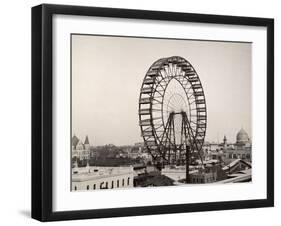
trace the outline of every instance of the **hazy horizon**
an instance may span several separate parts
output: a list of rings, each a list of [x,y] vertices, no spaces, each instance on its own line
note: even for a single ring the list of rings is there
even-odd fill
[[[229,142],[235,142],[237,133],[243,127],[251,138],[251,95],[252,91],[251,84],[251,43],[245,43],[183,40],[152,39],[146,38],[133,38],[102,36],[78,35],[72,35],[72,134],[84,141],[87,134],[91,145],[96,146],[108,144],[120,145],[131,145],[138,142],[143,142],[140,132],[138,113],[139,94],[143,79],[149,67],[159,58],[168,57],[176,55],[184,58],[190,62],[198,73],[204,89],[206,100],[208,120],[205,140],[211,142],[221,142],[225,134]]]

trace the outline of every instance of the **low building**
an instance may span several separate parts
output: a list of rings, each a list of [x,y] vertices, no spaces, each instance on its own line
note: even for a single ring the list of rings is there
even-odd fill
[[[227,179],[216,182],[217,183],[224,184],[229,183],[233,183],[250,182],[252,179],[252,174],[251,169],[245,169],[247,170],[243,170],[233,174],[230,174]]]
[[[226,172],[228,174],[236,173],[236,172],[244,170],[251,169],[251,165],[250,163],[240,159],[236,159],[230,163],[222,168],[222,170]]]
[[[138,187],[143,187],[168,186],[173,186],[174,184],[174,180],[164,175],[162,175],[155,173],[149,173],[151,174],[144,175],[140,177],[136,180],[135,181],[135,186]]]
[[[214,172],[205,173],[196,172],[190,175],[190,183],[195,184],[209,183],[213,183],[213,182],[217,181],[217,174],[218,173]]]
[[[79,168],[72,168],[72,191],[87,190],[109,189],[113,189],[133,187],[134,172],[133,167],[91,167],[88,165],[87,167]]]
[[[186,167],[184,166],[180,166],[169,165],[165,166],[161,171],[161,174],[166,176],[174,180],[174,181],[178,181],[186,178]]]
[[[174,180],[174,181],[178,181],[185,180],[186,176],[186,166],[179,166],[171,165],[167,165],[161,170],[161,174],[166,176]],[[195,166],[189,166],[189,174],[192,174],[198,172],[198,169],[200,166],[199,167]]]
[[[203,161],[204,167],[203,169],[202,166],[198,165],[194,166],[189,166],[189,183],[193,184],[202,183],[212,183],[216,181],[225,179],[227,178],[227,174],[223,171],[220,162],[217,160],[210,160],[206,161]],[[171,166],[166,166],[162,169],[161,174],[166,176],[172,179],[176,182],[178,182],[185,183],[186,177],[186,167],[184,166],[177,166],[169,165]]]

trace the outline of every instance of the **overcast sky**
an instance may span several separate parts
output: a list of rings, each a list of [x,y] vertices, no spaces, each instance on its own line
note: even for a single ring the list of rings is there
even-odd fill
[[[184,58],[190,62],[198,73],[204,89],[206,99],[208,116],[206,141],[221,141],[225,134],[230,142],[236,141],[236,134],[243,127],[251,137],[251,44],[247,43],[216,42],[202,41],[137,38],[112,37],[81,35],[72,35],[72,132],[84,140],[88,134],[91,145],[102,145],[111,143],[117,145],[133,144],[142,140],[138,123],[138,101],[141,84],[146,72],[153,62],[161,58],[177,55]]]

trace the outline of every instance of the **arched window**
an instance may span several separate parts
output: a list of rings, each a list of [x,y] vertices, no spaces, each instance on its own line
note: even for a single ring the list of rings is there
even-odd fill
[[[87,190],[89,190],[89,185],[87,185]]]
[[[125,180],[123,178],[122,180],[122,186],[126,185],[125,184]]]
[[[96,184],[94,184],[93,187],[94,191],[96,188]]]
[[[127,180],[127,184],[128,186],[130,182],[130,178],[128,176]]]
[[[111,186],[111,188],[114,188],[114,181],[112,181]]]
[[[119,180],[117,180],[117,188],[119,188]]]
[[[74,188],[75,192],[77,190],[77,186],[75,186]]]

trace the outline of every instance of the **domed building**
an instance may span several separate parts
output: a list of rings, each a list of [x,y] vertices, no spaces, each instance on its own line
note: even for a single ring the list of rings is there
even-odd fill
[[[245,145],[250,143],[250,140],[248,135],[246,131],[242,128],[241,129],[237,134],[236,139],[236,144],[239,145]]]
[[[236,138],[236,142],[232,144],[227,143],[227,141],[226,137],[224,137],[224,141],[221,145],[222,148],[224,153],[224,157],[225,161],[230,162],[236,159],[241,159],[251,163],[252,159],[252,156],[251,151],[252,147],[250,138],[247,132],[246,132],[242,127],[238,133],[237,132]]]

